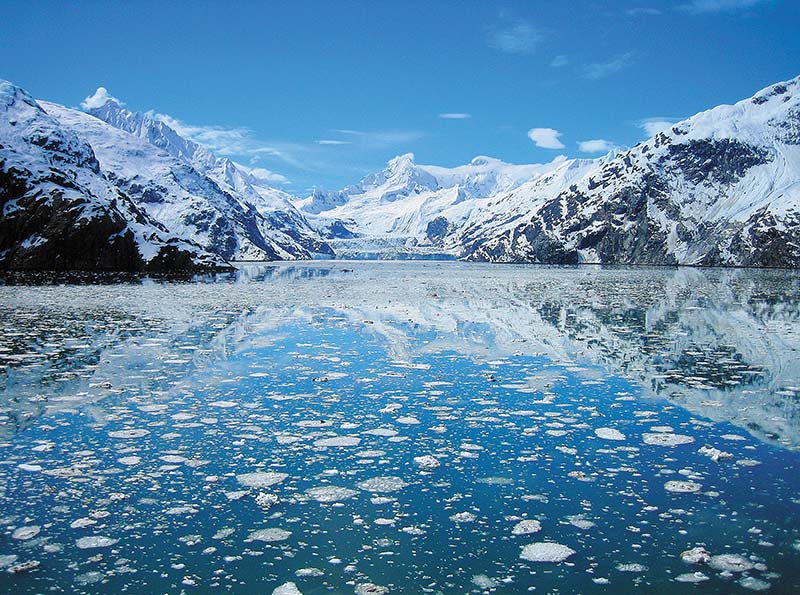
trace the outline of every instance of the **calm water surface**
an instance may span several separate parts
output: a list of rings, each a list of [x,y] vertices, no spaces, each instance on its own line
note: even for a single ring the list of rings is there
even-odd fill
[[[335,263],[244,265],[237,274],[180,281],[92,277],[9,279],[0,288],[0,593],[159,593],[314,594],[613,593],[798,593],[800,584],[800,274],[782,271],[485,266],[456,263]]]

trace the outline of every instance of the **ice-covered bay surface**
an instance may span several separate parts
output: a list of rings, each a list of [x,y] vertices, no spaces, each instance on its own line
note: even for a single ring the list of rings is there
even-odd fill
[[[800,588],[800,437],[798,433],[800,276],[784,271],[558,268],[465,265],[458,263],[335,263],[247,266],[234,276],[178,281],[61,278],[33,286],[11,277],[0,293],[0,592],[21,593],[295,593],[635,593],[791,593]]]

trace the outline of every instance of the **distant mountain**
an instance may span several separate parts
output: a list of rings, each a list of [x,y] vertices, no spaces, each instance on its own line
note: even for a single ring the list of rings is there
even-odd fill
[[[481,155],[466,165],[450,168],[417,164],[412,153],[393,158],[386,167],[339,191],[316,190],[303,200],[266,185],[237,164],[184,137],[154,114],[131,112],[112,99],[87,113],[46,102],[36,102],[21,89],[3,82],[0,129],[0,268],[95,268],[137,270],[148,268],[201,268],[222,265],[231,260],[266,260],[323,257],[356,258],[454,258],[495,262],[664,264],[800,267],[800,78],[771,86],[746,100],[700,113],[630,149],[587,160],[557,158],[547,164],[513,165]]]
[[[103,270],[200,270],[229,267],[223,259],[184,237],[174,234],[111,182],[103,173],[99,162],[90,144],[50,114],[23,90],[5,81],[0,81],[0,247],[0,269]]]
[[[416,165],[411,154],[393,159],[385,170],[366,177],[361,183],[333,194],[319,192],[295,204],[312,214],[320,232],[331,234],[326,217],[359,237],[335,242],[334,248],[392,257],[398,250],[422,254],[437,252],[464,259],[502,262],[687,264],[800,267],[800,78],[772,86],[735,105],[717,107],[678,124],[631,149],[594,160],[558,160],[544,165],[515,166],[480,157],[469,165],[451,169]]]

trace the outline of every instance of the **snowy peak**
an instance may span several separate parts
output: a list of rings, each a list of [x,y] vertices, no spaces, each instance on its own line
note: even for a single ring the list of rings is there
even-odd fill
[[[414,194],[438,189],[439,185],[435,177],[414,162],[414,154],[406,153],[390,160],[384,170],[367,176],[362,180],[358,186],[363,193],[373,192],[383,201],[390,202]]]

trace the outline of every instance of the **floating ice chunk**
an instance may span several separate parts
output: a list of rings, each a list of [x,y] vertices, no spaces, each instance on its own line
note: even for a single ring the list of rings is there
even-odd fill
[[[754,568],[754,564],[746,558],[737,554],[721,554],[719,555],[712,556],[708,563],[709,567],[719,571],[736,572],[745,572]]]
[[[37,560],[29,561],[14,565],[7,568],[7,572],[13,574],[21,574],[27,572],[36,568],[42,564]]]
[[[74,521],[70,524],[70,528],[76,529],[79,528],[84,528],[96,524],[97,522],[95,519],[85,518],[80,518]]]
[[[666,482],[664,485],[665,490],[676,493],[694,493],[699,492],[702,487],[701,484],[691,481],[672,480]]]
[[[397,435],[398,431],[391,428],[375,428],[377,429],[368,430],[362,433],[370,435],[384,437],[392,437]]]
[[[541,524],[538,520],[530,519],[526,519],[518,522],[512,529],[512,535],[526,535],[536,533],[541,530]]]
[[[513,481],[511,478],[503,477],[498,477],[494,476],[492,477],[486,477],[475,479],[476,483],[488,485],[509,485],[513,483]]]
[[[741,586],[747,589],[758,591],[765,591],[770,589],[771,585],[770,583],[760,579],[753,577],[747,576],[749,577],[743,577],[738,581]]]
[[[483,574],[478,575],[474,575],[471,581],[474,585],[481,589],[492,589],[496,588],[499,584],[497,580],[491,578]]]
[[[728,452],[723,451],[706,445],[698,449],[698,453],[707,456],[713,460],[714,462],[718,462],[722,459],[733,458],[733,454]]]
[[[108,433],[111,438],[128,439],[134,439],[143,437],[151,433],[146,429],[127,429],[123,430],[112,431]]]
[[[273,506],[277,504],[280,498],[275,494],[262,492],[255,496],[255,501],[258,506],[265,510],[269,510]]]
[[[573,526],[583,530],[587,530],[592,528],[596,526],[594,522],[587,519],[580,515],[574,515],[566,517],[566,520]]]
[[[224,528],[217,531],[212,537],[212,539],[217,539],[219,540],[224,539],[235,533],[235,529],[231,528]]]
[[[31,472],[38,472],[43,470],[41,465],[22,463],[17,466],[20,470]]]
[[[167,463],[178,464],[186,463],[188,459],[182,456],[176,455],[165,455],[158,458]]]
[[[637,563],[621,563],[616,565],[616,570],[621,572],[640,573],[646,572],[648,570],[647,566]]]
[[[12,534],[12,538],[16,540],[27,540],[32,538],[39,534],[41,530],[41,527],[37,525],[33,525],[29,526],[25,526],[17,528]]]
[[[670,433],[643,433],[643,441],[645,444],[669,447],[673,447],[694,442],[694,438],[690,436],[686,435]]]
[[[306,568],[299,569],[295,572],[295,576],[300,577],[316,577],[323,576],[324,572],[317,568],[310,567]]]
[[[236,476],[239,483],[247,487],[254,488],[266,488],[282,482],[290,476],[288,474],[279,472],[253,472],[251,473],[241,474]]]
[[[415,417],[411,416],[404,416],[396,418],[397,423],[408,425],[415,425],[420,424],[420,420]]]
[[[302,595],[301,591],[298,588],[294,582],[287,582],[277,587],[272,591],[272,595]]]
[[[676,576],[674,580],[678,582],[685,583],[698,583],[709,580],[709,577],[701,572],[697,571],[692,573],[687,573]]]
[[[165,514],[173,516],[182,515],[192,514],[196,514],[200,511],[195,505],[189,504],[178,506],[169,508],[165,510]]]
[[[75,576],[75,581],[78,585],[83,586],[94,584],[98,583],[105,579],[106,575],[104,573],[97,571],[91,571]]]
[[[89,549],[109,547],[117,543],[120,540],[102,536],[89,536],[76,539],[76,546],[80,549]]]
[[[223,408],[231,408],[235,407],[239,404],[233,401],[219,400],[221,401],[215,401],[208,404],[212,407]]]
[[[18,558],[18,555],[0,555],[0,569],[6,568],[12,565]]]
[[[573,549],[561,544],[553,542],[537,542],[523,546],[520,556],[521,559],[533,562],[542,562],[559,563],[567,559],[576,553]]]
[[[260,541],[269,543],[283,541],[289,538],[292,533],[286,530],[278,528],[268,528],[266,529],[256,530],[249,535],[248,540],[255,541]]]
[[[377,477],[365,480],[357,484],[357,485],[361,490],[376,493],[394,492],[402,489],[408,485],[402,478],[394,476],[387,476],[383,477]]]
[[[348,488],[336,486],[320,486],[306,490],[306,494],[311,498],[319,502],[324,503],[340,502],[341,501],[355,496],[358,492]]]
[[[699,546],[685,551],[680,554],[681,561],[691,564],[707,564],[711,558],[711,554],[704,548]]]
[[[414,457],[414,461],[420,468],[425,469],[433,469],[438,468],[440,464],[439,460],[435,457],[431,455],[421,455],[423,456]]]
[[[130,466],[138,465],[141,461],[141,458],[138,456],[128,456],[124,457],[118,458],[118,462],[123,465]]]
[[[388,588],[383,586],[377,585],[373,583],[363,583],[355,586],[355,591],[356,595],[384,595],[389,592]]]
[[[606,440],[617,441],[622,441],[626,440],[626,435],[613,428],[602,427],[595,429],[595,433],[598,437]]]
[[[456,523],[470,523],[475,521],[476,517],[474,514],[467,511],[463,511],[449,516],[450,520]]]
[[[337,437],[326,438],[317,440],[313,443],[315,447],[350,447],[359,445],[361,441],[361,438],[350,436],[335,436]]]

